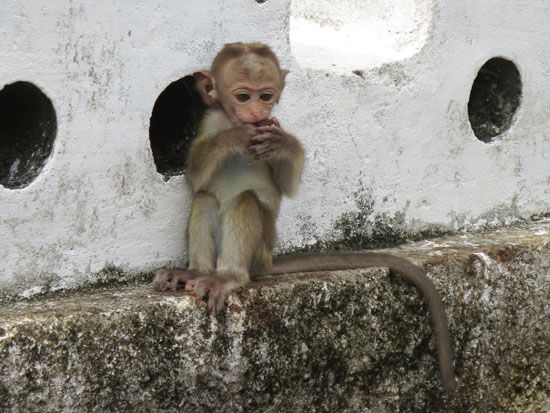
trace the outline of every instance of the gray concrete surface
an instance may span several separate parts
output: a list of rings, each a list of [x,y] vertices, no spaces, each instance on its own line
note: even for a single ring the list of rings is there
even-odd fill
[[[549,407],[550,275],[550,221],[544,220],[489,233],[433,239],[386,250],[409,258],[424,267],[442,294],[450,321],[458,383],[457,393],[444,398],[440,392],[434,340],[426,306],[413,288],[383,269],[261,277],[242,292],[231,297],[227,309],[216,318],[208,317],[204,308],[195,304],[183,293],[155,293],[150,285],[112,285],[46,295],[28,300],[4,301],[0,308],[0,405],[5,412],[231,411],[277,411],[386,412],[419,411],[504,412],[547,411]]]

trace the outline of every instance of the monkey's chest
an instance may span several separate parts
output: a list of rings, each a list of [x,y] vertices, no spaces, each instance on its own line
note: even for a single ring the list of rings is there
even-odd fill
[[[273,207],[280,199],[280,193],[274,182],[271,171],[266,163],[262,161],[257,161],[249,157],[241,155],[235,155],[226,162],[219,173],[212,182],[209,189],[211,193],[215,195],[221,206],[230,202],[239,195],[244,192],[250,190],[256,194],[261,202],[267,206]]]

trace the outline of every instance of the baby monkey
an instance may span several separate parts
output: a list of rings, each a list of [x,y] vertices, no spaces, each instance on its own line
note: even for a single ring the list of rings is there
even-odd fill
[[[195,72],[198,89],[208,108],[199,126],[197,136],[190,146],[186,174],[193,192],[193,197],[187,230],[187,239],[189,266],[186,270],[158,270],[155,281],[155,288],[160,291],[182,284],[200,300],[205,300],[211,313],[216,314],[222,309],[227,295],[249,282],[249,271],[264,273],[272,267],[272,253],[276,239],[276,222],[282,195],[292,196],[297,190],[304,163],[304,151],[299,141],[281,128],[277,118],[270,118],[271,111],[278,101],[285,84],[286,70],[281,69],[277,58],[269,47],[260,43],[233,43],[225,45],[215,58],[210,71]]]
[[[276,223],[282,195],[292,196],[297,191],[304,163],[304,151],[299,141],[281,127],[277,119],[269,117],[284,88],[287,71],[281,68],[277,58],[268,46],[260,43],[234,43],[225,45],[215,58],[210,71],[195,72],[198,89],[208,108],[199,126],[197,136],[190,147],[187,163],[187,177],[193,192],[193,199],[187,228],[188,268],[183,270],[157,269],[154,285],[157,291],[174,290],[181,284],[199,300],[205,301],[211,315],[220,312],[228,295],[250,281],[250,273],[266,274],[364,268],[369,267],[387,267],[396,271],[415,286],[427,300],[434,324],[443,388],[453,388],[454,376],[448,326],[444,308],[437,290],[421,268],[404,259],[392,255],[368,252],[350,253],[323,253],[282,258],[273,267],[272,254],[276,239]]]

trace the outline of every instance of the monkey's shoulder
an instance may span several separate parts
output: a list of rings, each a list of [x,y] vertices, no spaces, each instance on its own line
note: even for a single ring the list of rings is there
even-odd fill
[[[219,133],[232,128],[232,125],[224,111],[220,108],[216,107],[208,108],[199,124],[197,137],[199,138],[216,137]]]

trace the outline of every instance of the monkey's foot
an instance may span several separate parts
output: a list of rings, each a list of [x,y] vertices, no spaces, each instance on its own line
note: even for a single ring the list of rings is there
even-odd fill
[[[185,289],[190,292],[192,292],[196,299],[206,302],[208,310],[212,315],[217,315],[222,309],[225,303],[227,296],[232,292],[237,290],[241,287],[242,283],[238,282],[235,276],[231,274],[215,274],[217,275],[206,276],[189,280],[186,282]]]
[[[196,270],[192,270],[184,269],[186,270],[172,269],[159,269],[155,271],[154,287],[156,291],[164,291],[168,289],[175,291],[180,286],[184,287],[188,281],[203,276],[203,274]]]

